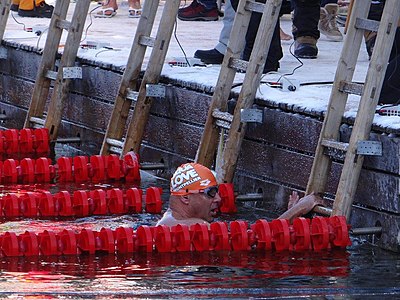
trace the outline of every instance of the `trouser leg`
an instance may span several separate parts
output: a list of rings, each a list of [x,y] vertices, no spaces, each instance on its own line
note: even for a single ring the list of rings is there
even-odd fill
[[[226,0],[225,3],[225,8],[223,20],[223,27],[220,33],[219,40],[218,44],[214,48],[220,52],[220,53],[225,54],[230,35],[232,28],[235,15],[235,12],[233,8],[230,0]]]

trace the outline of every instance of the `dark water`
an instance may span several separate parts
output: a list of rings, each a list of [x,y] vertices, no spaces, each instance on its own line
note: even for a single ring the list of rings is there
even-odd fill
[[[94,255],[24,258],[0,257],[0,298],[21,299],[27,298],[44,299],[56,298],[67,299],[93,298],[97,299],[142,298],[178,298],[191,299],[212,298],[216,299],[239,298],[288,298],[293,299],[304,298],[327,299],[400,299],[400,255],[382,250],[365,243],[360,239],[353,239],[353,245],[344,250],[317,252],[271,252],[263,253],[254,251],[242,252],[166,253],[136,253],[125,256],[119,255]],[[45,229],[57,231],[66,228],[79,230],[86,228],[97,230],[103,227],[114,229],[120,226],[129,226],[136,228],[140,225],[154,225],[160,215],[143,214],[108,217],[100,216],[71,220],[25,220],[0,223],[0,232],[13,231],[18,233],[28,230],[37,232]],[[247,208],[240,208],[240,214],[225,218],[229,221],[237,218],[248,220],[251,224],[258,218],[267,217],[260,212]],[[167,185],[150,177],[144,180],[145,185]]]

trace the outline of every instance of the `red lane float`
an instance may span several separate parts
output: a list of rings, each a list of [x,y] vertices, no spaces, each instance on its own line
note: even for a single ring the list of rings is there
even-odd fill
[[[0,132],[0,154],[1,160],[8,159],[33,158],[42,156],[46,156],[50,153],[49,132],[46,128],[34,129],[25,128],[20,130],[14,129],[8,129]]]
[[[59,182],[69,182],[84,183],[88,182],[97,183],[111,181],[123,181],[133,183],[140,183],[140,166],[137,155],[133,152],[129,152],[121,159],[116,155],[101,156],[99,155],[90,156],[61,157],[57,159],[57,163],[53,165],[50,159],[46,157],[40,157],[36,159],[28,158],[24,158],[18,161],[16,156],[5,160],[0,165],[0,184],[25,184]],[[16,147],[7,144],[8,149],[13,149]],[[0,137],[1,139],[7,133],[2,133]],[[6,136],[13,136],[11,132]],[[25,142],[30,145],[30,140]]]
[[[62,191],[53,195],[49,192],[36,192],[10,193],[0,198],[0,217],[7,220],[14,219],[20,217],[38,218],[47,217],[84,217],[92,215],[98,215],[136,213],[142,213],[142,200],[144,197],[145,203],[145,211],[149,213],[160,214],[162,209],[162,189],[158,187],[149,187],[144,195],[142,189],[130,188],[125,191],[115,188],[108,190],[99,189],[90,191],[82,190],[75,191],[72,195],[66,191]]]
[[[344,248],[350,244],[347,224],[344,217],[335,216],[328,218],[318,217],[312,220],[311,224],[303,218],[296,218],[291,226],[286,220],[274,220],[270,222],[263,220],[258,220],[248,228],[247,221],[234,221],[229,224],[222,222],[208,224],[196,224],[189,226],[181,224],[170,227],[163,225],[153,227],[144,225],[138,227],[136,231],[131,228],[119,227],[114,231],[104,228],[97,232],[90,229],[84,229],[79,232],[74,232],[70,230],[64,230],[58,233],[46,230],[37,234],[27,231],[18,235],[12,232],[6,232],[0,236],[0,249],[3,256],[69,255],[77,255],[85,253],[93,254],[98,252],[115,253],[149,252],[156,251],[162,253],[174,252],[195,251],[199,252],[212,250],[245,251],[252,249],[259,251],[308,251],[312,250],[316,251],[327,250],[333,248]]]

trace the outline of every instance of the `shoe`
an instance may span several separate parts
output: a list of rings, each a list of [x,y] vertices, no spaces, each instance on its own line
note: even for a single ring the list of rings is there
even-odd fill
[[[11,4],[10,9],[11,11],[18,12],[19,6],[18,4]]]
[[[47,18],[51,18],[55,6],[49,5],[43,1],[39,5],[34,7],[34,9],[30,10],[24,10],[20,8],[18,10],[18,15],[22,17],[30,17]]]
[[[99,10],[94,16],[96,18],[110,18],[116,15],[117,13],[116,9],[115,9],[112,7],[107,7]]]
[[[193,3],[189,6],[178,10],[178,17],[180,20],[187,21],[217,21],[219,17],[218,14],[218,9],[216,8],[211,9],[207,9],[202,5],[197,3],[197,4],[192,5]]]
[[[179,12],[183,13],[191,10],[196,8],[197,6],[202,5],[196,1],[198,0],[193,0],[191,4],[190,5],[179,9],[178,12]]]
[[[317,58],[318,53],[318,49],[316,45],[317,41],[318,40],[310,36],[301,36],[301,37],[296,38],[294,48],[295,46],[294,54],[296,57],[306,59],[313,59]]]
[[[142,13],[142,9],[130,8],[129,8],[128,12],[128,16],[131,18],[140,18]]]
[[[194,57],[199,59],[206,64],[222,64],[224,57],[224,55],[214,48],[215,49],[207,50],[198,50],[194,53]]]
[[[342,34],[338,28],[336,23],[336,19],[339,7],[338,4],[331,3],[331,4],[324,5],[326,6],[320,8],[320,18],[318,26],[319,31],[326,36],[329,40],[334,41],[341,41],[343,40],[343,36]]]

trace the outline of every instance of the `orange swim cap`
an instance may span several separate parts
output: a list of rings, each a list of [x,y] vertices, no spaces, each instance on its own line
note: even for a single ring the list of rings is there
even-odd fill
[[[206,167],[200,164],[196,163],[187,163],[178,167],[171,179],[170,185],[170,189],[171,195],[178,195],[182,196],[190,194],[189,190],[190,191],[194,191],[203,190],[209,187],[213,186],[217,186],[217,182],[215,177],[212,171]]]

